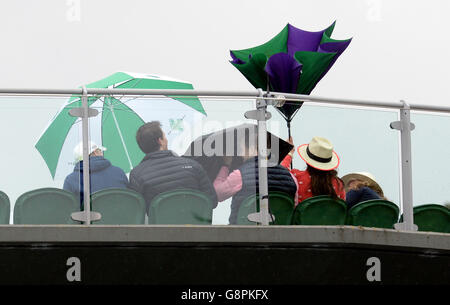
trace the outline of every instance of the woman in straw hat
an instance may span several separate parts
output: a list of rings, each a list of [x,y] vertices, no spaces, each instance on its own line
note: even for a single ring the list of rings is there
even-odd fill
[[[338,156],[334,150],[331,142],[323,137],[313,137],[310,143],[301,145],[297,148],[298,155],[306,162],[307,166],[306,170],[302,171],[295,169],[291,169],[291,173],[295,176],[299,184],[298,191],[298,203],[313,196],[328,195],[336,199],[340,198],[344,200],[346,195],[343,182],[338,178],[336,170],[340,161]],[[294,150],[294,148],[281,164],[289,170]],[[290,137],[289,142],[293,144]]]
[[[344,182],[346,193],[346,199],[347,205],[349,209],[355,205],[361,202],[369,200],[378,199],[386,199],[382,190],[375,178],[371,173],[365,172],[358,172],[345,175],[342,179]]]

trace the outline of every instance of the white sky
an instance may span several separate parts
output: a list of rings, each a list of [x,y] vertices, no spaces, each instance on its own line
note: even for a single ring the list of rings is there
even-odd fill
[[[98,0],[38,0],[34,1],[14,0],[1,0],[0,17],[2,44],[0,87],[71,88],[94,81],[119,70],[161,74],[191,81],[197,89],[253,89],[246,79],[228,62],[230,49],[241,49],[261,44],[277,34],[288,22],[299,28],[313,31],[320,30],[338,20],[332,37],[339,39],[354,38],[349,47],[312,93],[323,96],[389,100],[404,99],[412,103],[450,105],[450,94],[446,87],[450,65],[446,57],[450,52],[450,39],[447,33],[450,26],[450,0],[417,1],[405,0],[327,0],[305,1],[230,0],[226,1],[204,0],[178,1],[174,0],[128,1]]]

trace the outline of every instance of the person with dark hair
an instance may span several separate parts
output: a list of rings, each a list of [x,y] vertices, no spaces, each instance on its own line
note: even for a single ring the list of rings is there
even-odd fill
[[[178,189],[191,189],[200,191],[206,194],[213,202],[213,208],[217,207],[217,197],[213,186],[202,166],[196,161],[176,155],[175,153],[168,149],[168,141],[163,131],[162,131],[160,122],[156,121],[152,121],[141,126],[137,131],[136,138],[139,148],[146,154],[140,164],[130,171],[129,181],[130,179],[129,188],[130,188],[140,193],[144,196],[148,209],[154,197],[161,193]]]
[[[127,188],[128,180],[124,172],[121,168],[112,165],[111,162],[103,157],[103,152],[106,148],[90,141],[88,152],[89,152],[90,174],[90,190],[91,194],[104,189],[113,188]],[[80,199],[80,209],[83,210],[84,191],[83,176],[83,144],[81,141],[74,149],[74,157],[77,162],[72,173],[66,177],[63,185],[63,189],[74,193]]]
[[[291,169],[291,173],[295,176],[299,184],[298,193],[298,204],[310,197],[322,195],[328,195],[335,199],[339,198],[345,200],[346,196],[343,181],[337,175],[336,169],[339,165],[340,161],[338,156],[334,150],[331,142],[325,138],[321,137],[313,137],[309,144],[303,144],[297,148],[298,153],[307,165],[306,170],[302,171],[295,169]],[[294,148],[281,164],[288,169],[290,169]],[[292,140],[290,137],[289,141],[292,145]]]
[[[380,199],[386,200],[384,193],[372,174],[367,172],[359,172],[357,173],[351,173],[346,175],[342,177],[345,186],[346,192],[346,201],[348,209],[361,202],[369,200]]]

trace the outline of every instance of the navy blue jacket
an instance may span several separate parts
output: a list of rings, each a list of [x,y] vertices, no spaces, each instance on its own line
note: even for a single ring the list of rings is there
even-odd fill
[[[242,189],[233,196],[231,206],[231,211],[229,219],[229,224],[236,224],[239,210],[242,203],[246,198],[259,192],[258,159],[255,157],[246,161],[239,169],[242,179]],[[293,198],[294,198],[297,191],[297,187],[291,173],[287,169],[280,165],[267,168],[268,188],[269,192],[273,191],[277,191],[285,193]]]
[[[121,168],[112,165],[110,161],[101,156],[90,157],[90,190],[91,194],[104,189],[113,188],[126,188],[128,184],[128,180],[124,172]],[[79,161],[75,166],[74,171],[65,178],[63,189],[75,193],[80,199],[80,208],[84,209],[82,204],[84,196],[83,177],[83,161]]]
[[[357,190],[350,190],[350,191],[346,193],[346,201],[348,209],[359,203],[364,201],[377,199],[381,199],[381,197],[375,191],[368,187],[363,187]]]
[[[135,167],[130,173],[130,179],[129,188],[141,193],[144,197],[148,208],[150,207],[151,202],[156,195],[168,191],[184,188],[198,190],[206,194],[213,201],[213,208],[217,207],[217,197],[213,185],[202,166],[197,162],[191,159],[178,156],[168,149],[161,151],[157,151],[147,154],[138,166]]]

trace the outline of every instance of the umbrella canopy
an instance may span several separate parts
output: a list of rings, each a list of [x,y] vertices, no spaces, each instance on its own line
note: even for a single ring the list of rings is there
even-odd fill
[[[99,109],[100,114],[96,117],[90,119],[90,137],[92,141],[107,148],[104,155],[114,165],[120,167],[127,173],[142,160],[144,154],[138,147],[135,137],[137,129],[145,122],[156,120],[160,121],[169,143],[173,144],[175,138],[180,138],[185,125],[193,122],[195,113],[206,114],[200,101],[196,97],[182,98],[161,97],[148,99],[122,96],[123,97],[101,95],[88,97],[88,103],[90,107]],[[72,171],[74,163],[73,149],[81,140],[81,118],[72,117],[69,113],[70,109],[81,107],[81,97],[77,95],[70,98],[49,124],[35,145],[48,167],[53,178],[57,176],[63,177]],[[194,89],[191,83],[161,76],[123,72],[117,72],[110,76],[85,86],[89,88],[117,88],[150,89]]]
[[[214,181],[221,167],[224,165],[223,156],[229,156],[233,158],[231,170],[239,168],[242,164],[242,157],[246,152],[246,147],[253,146],[257,148],[257,124],[242,124],[240,125],[231,127],[207,134],[199,137],[193,141],[183,156],[194,159],[202,165],[211,181]],[[267,131],[267,146],[270,150],[270,156],[269,160],[272,161],[272,166],[280,163],[293,147],[292,145]]]
[[[231,62],[247,79],[254,87],[280,92],[303,94],[309,95],[316,85],[329,70],[338,58],[350,44],[351,39],[343,40],[337,40],[330,38],[336,22],[322,31],[314,32],[305,31],[288,24],[284,28],[281,32],[269,41],[259,46],[242,50],[231,50],[230,54],[233,60]],[[285,103],[283,107],[277,109],[289,123],[302,104],[298,103],[294,104]]]

